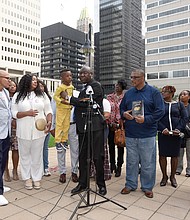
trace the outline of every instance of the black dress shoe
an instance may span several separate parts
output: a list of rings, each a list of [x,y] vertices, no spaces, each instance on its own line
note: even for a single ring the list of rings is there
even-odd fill
[[[166,186],[166,185],[168,178],[167,176],[166,178],[162,178],[161,182],[160,183],[161,188],[162,186]]]
[[[115,174],[115,177],[120,177],[121,175],[121,167],[117,167]]]
[[[177,188],[177,183],[175,177],[171,178],[173,177],[170,177],[171,185],[172,187]]]
[[[104,195],[108,194],[107,193],[106,187],[99,187],[99,194]]]
[[[81,185],[79,183],[76,187],[71,190],[72,195],[73,194],[77,194],[85,190],[87,188]]]
[[[116,171],[116,167],[114,163],[114,166],[112,163],[110,166],[111,173],[115,172]]]

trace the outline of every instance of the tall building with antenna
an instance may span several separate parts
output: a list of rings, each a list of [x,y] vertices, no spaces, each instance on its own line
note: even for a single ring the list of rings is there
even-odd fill
[[[80,15],[79,19],[77,21],[77,30],[78,30],[85,33],[86,37],[86,40],[89,40],[90,43],[92,48],[94,48],[94,42],[93,25],[93,19],[90,17],[89,12],[87,7],[84,7],[81,12]],[[86,57],[86,65],[89,65],[93,70],[94,66],[94,57],[93,53],[90,53],[88,57]],[[90,30],[89,28],[90,26]],[[90,59],[89,57],[90,55]]]

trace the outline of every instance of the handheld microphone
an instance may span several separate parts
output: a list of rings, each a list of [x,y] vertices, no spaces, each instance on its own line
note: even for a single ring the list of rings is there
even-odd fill
[[[93,103],[93,99],[92,96],[94,93],[93,88],[92,90],[92,86],[88,85],[86,90],[86,94],[90,96],[90,102]]]
[[[94,92],[92,88],[92,86],[88,85],[86,91],[86,93],[87,95],[94,94]]]

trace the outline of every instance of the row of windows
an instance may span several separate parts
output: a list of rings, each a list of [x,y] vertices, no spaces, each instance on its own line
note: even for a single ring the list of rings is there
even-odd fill
[[[184,32],[183,32],[172,34],[160,36],[159,38],[157,37],[147,39],[147,43],[157,42],[158,40],[161,41],[175,39],[185,37],[189,36],[188,35],[188,31]],[[189,34],[190,36],[190,31]]]
[[[21,41],[10,39],[12,38],[2,37],[2,41],[6,42],[20,46],[24,46],[31,49],[38,50],[39,52],[40,48],[40,47],[36,45],[28,44],[30,43],[25,43]]]
[[[14,26],[18,28],[21,28],[23,30],[29,31],[33,33],[34,35],[34,33],[36,34],[40,34],[40,27],[39,29],[33,28],[28,26],[14,21],[6,18],[2,17],[2,22],[6,24],[6,25],[8,24]]]
[[[147,55],[161,53],[176,51],[184,50],[188,49],[188,44],[184,44],[186,45],[180,45],[169,47],[161,48],[158,50],[159,49],[155,49],[147,50]],[[189,47],[190,49],[190,44]]]
[[[24,60],[20,59],[7,56],[3,56],[2,54],[1,58],[2,60],[7,61],[13,62],[16,63],[24,64],[34,66],[38,66],[39,68],[40,64],[40,63],[27,60]]]
[[[14,31],[11,29],[2,27],[2,32],[4,32],[10,34],[14,34],[15,36],[22,37],[26,39],[33,40],[33,41],[40,42],[40,38],[34,37],[35,36],[25,34],[14,30]]]
[[[147,32],[158,30],[158,28],[159,26],[159,29],[162,29],[176,26],[184,24],[187,24],[188,23],[188,19],[184,19],[176,21],[165,23],[166,24],[161,24],[158,26],[158,25],[152,26],[147,28]]]
[[[182,7],[174,9],[159,13],[159,17],[167,16],[170,15],[186,11],[188,11],[188,6],[183,6],[185,7]],[[154,14],[147,16],[147,20],[150,20],[158,18],[158,14]]]
[[[21,11],[21,12],[25,12],[29,14],[30,12],[30,10],[28,9],[26,9],[29,7],[33,8],[33,11],[40,10],[40,6],[39,2],[38,4],[32,3],[35,1],[27,1],[23,3],[25,3],[27,7],[27,8],[23,8],[25,7],[20,6],[23,4],[20,5],[13,3],[15,1],[3,0],[2,1],[2,3],[6,4],[5,5]]]
[[[14,53],[19,55],[30,56],[28,57],[38,58],[39,60],[40,56],[41,55],[33,53],[25,51],[19,50],[20,49],[11,48],[3,46],[2,47],[2,51]]]
[[[23,12],[18,13],[11,11],[13,10],[8,10],[7,8],[3,8],[2,6],[2,13],[6,15],[11,16],[18,19],[28,22],[35,25],[35,24],[39,26],[40,26],[40,23],[28,17],[30,15],[37,18],[40,18],[40,14],[38,14],[31,10],[31,12],[29,9],[27,13],[26,11],[26,16],[22,15]],[[27,12],[27,9],[26,10]]]
[[[150,73],[146,74],[148,80],[149,79],[158,79],[171,78],[184,77],[188,77],[188,70],[177,70],[179,71],[164,72],[154,73]]]
[[[154,66],[161,65],[172,64],[181,63],[188,62],[188,57],[180,57],[182,58],[167,59],[168,60],[153,61],[147,62],[147,66]]]
[[[148,4],[147,5],[147,9],[155,7],[159,5],[161,5],[169,3],[176,1],[179,1],[177,0],[162,0]]]

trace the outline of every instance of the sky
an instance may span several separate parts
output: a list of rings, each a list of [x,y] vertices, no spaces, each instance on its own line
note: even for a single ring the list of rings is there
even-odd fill
[[[41,27],[44,27],[58,22],[62,22],[67,25],[71,27],[76,28],[77,22],[80,16],[81,10],[85,7],[87,7],[89,12],[90,17],[94,20],[94,4],[97,0],[41,0]],[[94,28],[97,29],[97,28],[98,27]]]

